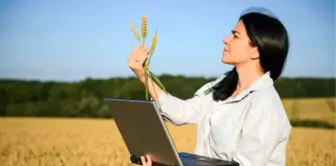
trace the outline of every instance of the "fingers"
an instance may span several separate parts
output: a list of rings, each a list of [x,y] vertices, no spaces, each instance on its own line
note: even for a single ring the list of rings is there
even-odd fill
[[[147,159],[148,163],[147,161],[147,166],[152,166],[152,161],[149,155],[146,155]]]
[[[141,161],[143,166],[147,166],[147,164],[145,160],[145,157],[143,156],[141,156]]]
[[[149,54],[149,50],[143,45],[141,45],[137,47],[132,54],[129,60],[134,62],[135,61],[142,63],[147,59]]]
[[[149,53],[149,50],[143,45],[139,45],[139,46],[135,48],[132,52],[130,57],[128,58],[132,59],[141,57],[145,56],[147,57]]]
[[[145,62],[145,61],[148,57],[149,53],[145,51],[146,52],[144,52],[140,55],[139,60],[141,63]]]
[[[131,53],[131,54],[128,59],[128,66],[133,70],[135,70],[142,69],[145,62],[149,55],[149,50],[144,46],[146,45],[141,44],[135,48]]]
[[[146,46],[141,44],[141,45],[138,46],[138,51],[142,53],[148,53],[149,51]]]
[[[143,59],[147,58],[149,54],[149,50],[144,46],[141,46],[139,50],[139,54],[141,55]]]
[[[146,155],[146,160],[144,156],[141,156],[142,165],[145,166],[152,166],[152,161],[149,155]],[[147,163],[146,161],[147,158]]]

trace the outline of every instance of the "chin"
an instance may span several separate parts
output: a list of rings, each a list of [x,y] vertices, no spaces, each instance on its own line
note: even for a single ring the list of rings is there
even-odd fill
[[[230,59],[228,59],[224,57],[220,60],[225,64],[234,65],[234,62],[229,60]]]
[[[232,61],[230,55],[229,55],[225,52],[223,52],[221,60],[224,64],[232,64]]]

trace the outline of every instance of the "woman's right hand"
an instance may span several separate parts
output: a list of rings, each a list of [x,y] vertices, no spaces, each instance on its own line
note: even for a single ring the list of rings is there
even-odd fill
[[[145,62],[149,55],[149,52],[147,48],[143,45],[139,45],[134,49],[133,50],[130,55],[128,60],[128,64],[129,68],[133,71],[140,81],[141,82],[148,87],[148,91],[152,98],[152,100],[156,100],[159,98],[162,91],[162,89],[150,78],[146,74],[146,72],[144,66]],[[148,81],[149,80],[146,85],[146,76]]]
[[[141,44],[132,50],[131,54],[129,55],[128,64],[129,67],[141,81],[145,79],[146,75],[145,74],[144,64],[149,55],[149,51],[148,50],[145,46]]]

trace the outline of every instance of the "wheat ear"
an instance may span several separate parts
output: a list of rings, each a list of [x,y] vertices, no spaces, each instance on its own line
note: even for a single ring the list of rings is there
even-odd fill
[[[138,32],[136,28],[133,24],[134,23],[129,23],[129,26],[132,31],[134,35],[137,39],[140,43],[141,41],[140,34]]]
[[[146,16],[142,16],[141,28],[142,32],[143,42],[143,45],[145,41],[148,33],[147,26],[147,17]]]
[[[149,59],[147,63],[147,67],[149,67],[151,59],[157,44],[158,35],[157,31],[157,29],[153,38],[152,44],[149,51],[150,55],[149,53]]]

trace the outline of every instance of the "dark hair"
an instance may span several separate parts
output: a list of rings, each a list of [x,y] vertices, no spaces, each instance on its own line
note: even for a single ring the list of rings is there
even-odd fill
[[[283,70],[286,60],[289,47],[289,39],[288,34],[286,29],[281,22],[277,19],[263,14],[257,13],[249,13],[241,16],[239,19],[244,23],[246,30],[248,36],[251,41],[251,45],[257,47],[260,55],[260,62],[261,66],[265,72],[270,72],[270,76],[274,81],[279,78]],[[238,74],[235,67],[232,70],[225,74],[227,76],[212,88],[207,91],[209,92],[213,91],[213,97],[216,101],[220,100],[224,100],[231,96],[235,90],[237,86],[238,80]]]

